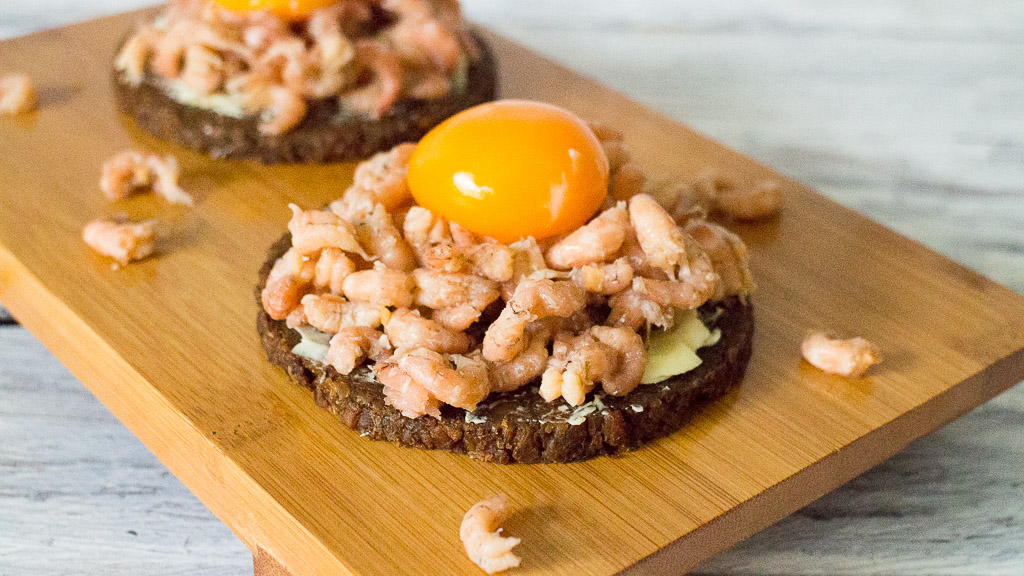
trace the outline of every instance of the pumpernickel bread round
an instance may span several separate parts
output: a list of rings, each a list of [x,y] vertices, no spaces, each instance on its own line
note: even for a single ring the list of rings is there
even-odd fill
[[[417,141],[432,128],[449,117],[465,109],[491,100],[495,97],[497,86],[495,63],[488,47],[479,35],[473,34],[482,55],[468,67],[466,90],[433,100],[399,100],[377,120],[345,110],[334,97],[308,102],[307,114],[295,128],[278,135],[266,135],[259,130],[259,114],[236,118],[198,107],[182,104],[170,96],[154,75],[148,73],[138,86],[127,81],[123,72],[114,70],[113,79],[115,99],[120,110],[133,118],[141,128],[155,136],[205,153],[215,158],[254,159],[267,164],[282,163],[322,163],[360,160],[404,142]]]
[[[260,294],[275,261],[292,245],[289,233],[270,248],[267,261],[259,273],[255,296],[259,307],[257,326],[268,360],[284,369],[294,381],[313,391],[317,405],[337,415],[344,424],[371,439],[392,441],[413,448],[450,450],[489,462],[510,463],[570,462],[617,454],[673,432],[691,418],[704,403],[721,396],[740,383],[751,354],[753,315],[751,305],[736,298],[706,304],[697,311],[708,328],[721,330],[720,342],[696,351],[703,363],[693,370],[655,385],[642,385],[622,398],[601,394],[581,406],[571,407],[561,399],[548,403],[539,396],[537,382],[512,392],[491,394],[472,412],[446,405],[442,406],[440,420],[429,416],[409,418],[384,402],[383,388],[368,368],[362,367],[345,377],[329,366],[292,353],[292,349],[300,340],[299,334],[280,321],[272,320],[259,304]]]

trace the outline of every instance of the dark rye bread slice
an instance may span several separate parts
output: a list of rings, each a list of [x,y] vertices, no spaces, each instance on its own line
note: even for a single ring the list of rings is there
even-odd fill
[[[266,163],[322,163],[360,160],[404,142],[417,141],[433,127],[461,110],[492,100],[496,93],[496,69],[491,51],[479,35],[473,34],[480,47],[481,58],[469,66],[465,91],[434,100],[401,100],[395,104],[378,120],[346,111],[332,98],[308,102],[308,112],[298,126],[283,134],[270,136],[259,132],[259,115],[235,118],[202,108],[182,104],[170,97],[153,75],[148,74],[139,86],[130,85],[121,73],[114,69],[113,78],[114,92],[119,109],[130,116],[145,130],[155,136],[205,153],[215,158],[254,159]]]
[[[285,369],[292,379],[313,391],[317,405],[337,415],[344,424],[370,438],[395,442],[407,447],[451,450],[488,462],[511,463],[572,462],[629,450],[677,430],[697,412],[701,405],[726,393],[741,381],[751,353],[753,315],[751,306],[735,298],[707,304],[698,311],[709,328],[719,328],[723,334],[718,344],[697,351],[703,362],[698,368],[658,384],[643,385],[622,398],[605,395],[574,409],[561,400],[549,404],[539,396],[537,383],[509,393],[492,394],[472,412],[443,405],[440,420],[432,417],[408,418],[384,402],[382,387],[367,368],[359,368],[351,376],[342,376],[332,368],[290,352],[301,338],[282,321],[272,320],[260,306],[256,325],[269,361]],[[269,259],[260,271],[256,292],[257,303],[273,262],[290,247],[290,235],[286,235],[269,250]]]

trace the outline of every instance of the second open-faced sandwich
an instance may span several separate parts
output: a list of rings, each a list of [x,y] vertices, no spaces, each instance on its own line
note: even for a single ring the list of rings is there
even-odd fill
[[[293,205],[289,231],[272,249],[258,280],[259,331],[269,359],[315,393],[316,401],[363,435],[414,447],[448,449],[499,463],[574,461],[633,448],[677,429],[708,399],[718,397],[740,381],[751,352],[753,317],[748,295],[753,288],[746,247],[736,235],[705,218],[710,203],[706,186],[678,186],[668,209],[648,193],[617,132],[586,123],[564,109],[536,102],[501,101],[472,108],[441,124],[417,144],[403,144],[358,166],[353,184],[329,207],[306,209]]]
[[[415,140],[452,114],[495,97],[495,67],[486,45],[463,21],[458,0],[174,0],[154,20],[143,23],[125,40],[114,62],[114,87],[119,107],[151,134],[218,157],[255,159],[268,163],[326,162],[361,159],[405,141]]]

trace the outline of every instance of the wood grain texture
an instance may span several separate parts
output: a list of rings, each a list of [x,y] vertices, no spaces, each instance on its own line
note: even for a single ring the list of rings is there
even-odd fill
[[[961,202],[950,202],[949,193],[942,190],[946,185],[940,180],[924,183],[917,188],[911,203],[904,199],[899,190],[885,192],[886,178],[878,179],[876,175],[878,171],[885,172],[886,168],[885,164],[877,171],[869,161],[861,169],[849,170],[849,175],[837,186],[849,186],[856,194],[859,179],[866,179],[865,188],[877,187],[881,192],[875,202],[867,207],[858,206],[859,209],[885,213],[892,219],[897,212],[901,215],[897,224],[913,234],[916,226],[942,224],[929,233],[941,238],[948,234],[961,234],[960,238],[950,243],[951,246],[967,244],[962,253],[966,255],[983,254],[999,254],[1000,245],[986,246],[979,243],[972,243],[973,238],[970,223],[986,222],[995,220],[997,230],[1001,229],[999,216],[1012,218],[1020,214],[1019,208],[1013,210],[1017,205],[1005,202],[1001,203],[983,202],[971,210],[956,212],[960,217],[953,222],[946,223],[943,215],[951,209],[956,209]],[[849,164],[857,164],[856,154],[851,153],[849,157],[844,156],[828,157],[824,155],[818,160],[812,152],[814,147],[827,145],[831,139],[826,126],[816,127],[812,121],[806,121],[807,116],[813,119],[817,116],[794,106],[789,109],[793,116],[788,123],[774,123],[768,118],[758,115],[759,111],[755,103],[737,99],[710,99],[702,104],[709,110],[716,105],[722,110],[721,126],[716,129],[727,131],[733,129],[743,132],[754,130],[762,130],[756,136],[763,139],[758,145],[769,152],[776,148],[775,132],[782,133],[782,140],[790,139],[799,140],[799,136],[805,132],[825,132],[825,137],[819,141],[811,139],[805,141],[813,143],[794,150],[787,150],[783,145],[783,160],[789,162],[793,167],[791,172],[799,174],[804,160],[808,160],[812,168],[818,163],[820,170],[816,169],[801,178],[813,181],[814,177],[831,176],[828,172],[834,171],[836,166],[843,167]],[[760,13],[761,20],[754,18],[745,18],[738,14],[733,18],[728,7],[724,7],[721,11],[726,15],[717,19],[725,21],[740,20],[741,24],[731,34],[726,30],[726,38],[716,44],[716,51],[710,57],[721,61],[723,54],[739,60],[748,57],[751,51],[766,54],[771,51],[757,50],[758,46],[771,45],[781,42],[785,45],[781,54],[765,59],[768,66],[763,72],[766,77],[779,72],[779,68],[784,69],[785,56],[791,53],[800,51],[801,38],[807,38],[799,25],[787,27],[786,22],[779,23],[772,20],[773,14]],[[605,50],[604,59],[611,59],[625,71],[627,63],[635,68],[635,62],[631,63],[617,55],[622,54],[622,47],[632,45],[636,51],[643,48],[636,45],[646,41],[653,35],[666,37],[676,33],[672,28],[672,19],[658,20],[656,25],[647,30],[639,29],[636,34],[631,33],[618,44],[612,43],[606,44],[591,41],[600,36],[605,36],[608,31],[636,27],[628,20],[635,15],[631,15],[626,18],[620,16],[609,24],[599,24],[604,30],[589,31],[584,28],[582,34],[590,33],[588,46],[598,47],[592,53],[584,52],[584,57],[600,58],[599,50]],[[828,17],[820,10],[811,15],[819,18],[825,22],[812,22],[806,25],[822,34],[828,34],[835,29],[845,30],[845,35],[840,35],[841,44],[857,44],[859,35],[871,37],[877,35],[885,35],[885,31],[879,34],[873,33],[872,24],[850,25]],[[635,93],[647,90],[646,86],[652,85],[651,92],[662,92],[667,101],[678,97],[677,87],[669,82],[665,85],[649,84],[641,79],[624,75],[631,83],[626,88]],[[811,78],[823,76],[821,71],[809,67],[795,71],[782,79],[798,85],[806,78],[809,84]],[[559,47],[557,38],[569,34],[575,34],[577,30],[568,30],[560,26],[555,18],[555,25],[549,20],[540,26],[548,29],[547,36],[555,47]],[[829,91],[827,82],[841,82],[841,75],[836,81],[826,75],[824,79],[820,81],[818,89],[805,91],[812,98],[822,98],[836,91]],[[998,162],[999,155],[997,149],[993,160],[983,155],[970,155],[965,159],[971,167],[984,166],[991,162]],[[930,159],[934,152],[930,150],[919,150],[913,146],[908,146],[904,152],[913,160]],[[939,33],[955,34],[965,26],[964,22],[971,23],[972,18],[962,18],[958,21],[948,20],[953,23],[945,28],[939,27]],[[965,258],[975,267],[991,273],[986,267],[997,268],[995,259]],[[942,124],[937,124],[936,131],[955,131],[958,122],[964,123],[963,117],[954,117]],[[882,132],[882,137],[888,137],[897,142],[902,138],[895,128],[891,134],[884,132],[886,122],[880,121],[874,125],[874,129]],[[869,138],[863,142],[855,141],[852,147],[858,155],[874,149]],[[607,18],[608,10],[588,10],[586,14],[587,21],[592,21]],[[715,22],[716,18],[710,18],[709,23],[698,19],[695,27],[699,33],[708,34],[707,29],[699,30],[703,26],[713,29],[720,24]],[[725,86],[732,79],[720,76],[710,78],[710,86]],[[513,15],[511,19],[504,20],[503,25],[514,29],[525,16]],[[837,136],[836,142],[844,142],[852,137],[856,139],[857,133],[854,128]],[[974,194],[965,195],[969,205],[971,199],[984,196],[985,189],[971,189],[966,191]],[[885,118],[884,110],[890,104],[886,101],[877,101],[873,104],[883,109],[874,113],[877,118]],[[927,59],[923,57],[918,61],[909,63],[924,70],[930,68]],[[729,41],[730,37],[745,37],[754,37],[753,42],[737,43]],[[1004,123],[1012,141],[1015,128],[1013,124],[1015,117]],[[876,573],[886,568],[877,563],[872,570],[861,563],[860,567],[866,572]],[[894,31],[889,34],[907,34],[906,26],[899,26],[898,16]],[[800,573],[814,573],[814,563],[807,564],[805,555],[805,569]],[[895,54],[899,54],[901,50],[906,49],[906,43],[894,43]],[[743,110],[745,106],[753,109],[747,114],[734,115],[731,110]],[[911,30],[909,34],[934,35],[934,31]],[[560,55],[560,57],[567,58],[581,51],[575,46],[572,51]],[[1015,270],[1019,271],[1021,267],[1005,266],[1005,273],[1013,274]],[[758,573],[754,562],[750,562],[746,573]],[[917,210],[916,204],[922,199],[926,199],[925,210]],[[700,43],[690,42],[676,42],[680,45],[691,48]],[[805,9],[810,3],[787,3],[779,4],[783,6],[800,4]],[[985,60],[986,53],[976,53],[980,60]],[[840,187],[838,196],[846,195],[846,190]],[[658,79],[673,78],[677,76],[660,75]],[[817,105],[817,110],[827,109],[823,103]],[[925,123],[928,118],[918,118],[916,122]],[[866,108],[861,112],[866,115],[870,115],[871,111]],[[758,28],[768,28],[763,34],[758,33]],[[910,218],[902,218],[904,212],[910,212]],[[892,25],[883,20],[878,26]],[[844,62],[832,62],[831,65],[841,66]],[[927,83],[922,82],[921,90],[927,89]],[[1013,144],[1007,145],[1012,157]],[[887,154],[886,149],[877,153],[881,156]],[[567,11],[572,8],[571,2],[566,4]],[[690,25],[677,27],[686,31]],[[985,10],[970,13],[972,17]],[[968,34],[965,41],[969,42],[972,35]],[[834,196],[838,195],[833,191],[825,190]],[[852,552],[849,557],[856,557],[856,552]],[[991,67],[989,71],[995,71],[998,67]],[[897,78],[891,78],[890,82],[897,82]],[[951,51],[939,54],[948,56]],[[984,28],[982,33],[987,33],[989,28]],[[798,123],[801,118],[805,119],[803,124]],[[810,158],[801,158],[802,153]],[[887,81],[884,76],[879,82]],[[1011,18],[1002,22],[1012,22]],[[720,135],[724,140],[728,135]],[[992,18],[998,24],[999,19]],[[749,150],[756,154],[758,150]],[[856,22],[856,17],[849,20]],[[776,68],[770,67],[775,62]],[[809,108],[814,108],[813,101]],[[910,13],[914,10],[903,10]],[[971,128],[964,126],[965,131]],[[911,93],[912,87],[906,91]],[[529,30],[529,25],[523,28]],[[792,17],[798,13],[794,11]],[[1005,262],[1012,263],[1011,259]]]

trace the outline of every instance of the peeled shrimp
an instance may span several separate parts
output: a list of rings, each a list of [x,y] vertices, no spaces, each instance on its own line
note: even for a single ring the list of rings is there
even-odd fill
[[[347,252],[366,255],[357,240],[354,228],[352,224],[331,212],[314,210],[304,211],[294,204],[288,204],[293,214],[288,226],[292,236],[292,244],[295,249],[303,253],[314,253],[319,252],[325,248],[334,247]]]
[[[397,363],[400,368],[434,397],[446,404],[472,411],[490,392],[487,366],[483,360],[457,354],[446,356],[428,348],[414,348],[399,357]]]
[[[416,268],[417,263],[416,256],[395,225],[393,220],[382,204],[376,204],[370,212],[353,220],[360,244],[367,247],[370,257],[393,269],[409,272]]]
[[[353,326],[342,329],[330,339],[328,352],[325,357],[325,361],[343,375],[351,373],[360,362],[366,358],[380,359],[391,350],[390,342],[386,336],[377,330],[363,326]]]
[[[268,276],[266,284],[261,293],[261,299],[264,309],[272,319],[279,320],[290,318],[291,313],[300,305],[301,298],[307,292],[308,284],[315,279],[317,262],[300,254],[297,250],[291,248],[275,262]],[[291,320],[293,324],[301,325],[306,322],[303,314],[301,321],[297,318]]]
[[[181,74],[181,81],[191,88],[204,95],[212,93],[221,85],[225,78],[224,71],[224,59],[214,51],[204,46],[198,44],[189,46],[185,51],[183,68]]]
[[[480,318],[481,311],[469,305],[460,305],[452,307],[434,310],[431,314],[431,319],[443,326],[451,330],[459,332],[466,330]]]
[[[781,208],[783,198],[781,187],[777,181],[764,181],[752,187],[741,187],[735,182],[727,179],[714,170],[705,170],[693,185],[690,194],[700,200],[702,204],[708,205],[714,209],[741,220],[759,220],[775,216]]]
[[[702,220],[690,220],[685,227],[686,233],[698,242],[707,254],[715,271],[721,277],[711,298],[716,300],[728,295],[745,295],[751,293],[756,287],[749,266],[749,258],[747,247],[739,237],[722,227]]]
[[[801,350],[803,357],[811,364],[825,372],[851,378],[859,378],[869,367],[882,361],[881,353],[878,347],[869,341],[859,337],[848,339],[839,339],[828,333],[819,331],[809,334],[802,343]]]
[[[180,168],[176,159],[172,156],[161,156],[129,150],[117,154],[103,164],[100,182],[100,188],[108,199],[116,201],[123,199],[140,189],[148,186],[165,198],[168,202],[192,206],[194,202],[191,196],[182,190],[178,184]]]
[[[354,272],[356,267],[354,263],[341,249],[333,247],[323,248],[315,265],[314,284],[319,288],[324,289],[335,295],[343,294],[343,283],[346,277]]]
[[[114,62],[115,69],[122,71],[127,82],[134,86],[138,86],[144,78],[148,59],[154,50],[159,34],[156,30],[149,26],[139,28],[125,43]]]
[[[123,217],[92,220],[84,228],[82,234],[83,241],[91,248],[102,255],[110,257],[123,264],[127,264],[133,261],[144,259],[153,253],[156,236],[156,220],[148,220],[140,222],[131,222]]]
[[[585,291],[568,281],[553,281],[549,279],[527,279],[520,282],[513,295],[499,316],[490,326],[484,336],[483,349],[484,358],[491,362],[509,361],[519,355],[526,346],[525,331],[527,323],[550,316],[569,317],[586,306]]]
[[[677,269],[688,269],[686,238],[672,218],[654,198],[646,194],[640,194],[630,199],[629,204],[630,219],[640,245],[651,264],[663,270],[671,277],[675,277]]]
[[[634,271],[627,258],[623,257],[618,259],[611,263],[603,264],[589,264],[572,270],[570,276],[573,282],[590,292],[608,295],[615,294],[631,287],[634,275]]]
[[[337,94],[348,80],[344,71],[355,55],[354,47],[342,30],[341,19],[345,14],[347,6],[353,3],[346,2],[342,4],[323,8],[313,12],[307,24],[307,30],[315,42],[307,58],[315,64],[316,74],[305,83],[305,93],[314,98],[324,98]]]
[[[459,354],[467,352],[470,348],[472,343],[469,337],[464,333],[448,329],[437,322],[423,317],[416,311],[408,309],[398,309],[391,315],[385,326],[385,331],[395,348],[425,348],[439,352]]]
[[[407,183],[407,176],[409,159],[417,146],[412,143],[404,143],[396,146],[387,151],[378,153],[358,165],[354,173],[353,184],[354,188],[370,192],[377,202],[382,203],[387,211],[393,211],[412,200]]]
[[[356,42],[354,47],[355,53],[353,60],[371,73],[372,79],[366,84],[342,95],[339,100],[350,109],[366,114],[373,120],[379,119],[399,97],[402,89],[402,71],[398,56],[394,52],[379,41],[363,39]]]
[[[307,111],[307,106],[304,98],[293,90],[280,86],[269,86],[265,92],[266,103],[264,106],[259,125],[259,129],[261,133],[273,136],[287,132],[299,124],[305,116]]]
[[[385,403],[399,410],[404,417],[415,418],[426,414],[440,419],[440,410],[441,402],[435,398],[424,388],[396,365],[391,364],[378,369],[376,373],[378,381],[383,385]]]
[[[293,329],[308,325],[304,309],[300,304],[290,311],[285,318],[286,326]]]
[[[616,294],[609,299],[610,312],[605,324],[615,327],[623,327],[635,332],[645,326],[657,326],[665,329],[669,328],[674,324],[673,309],[656,302],[643,293],[630,289]]]
[[[321,331],[334,334],[347,327],[360,326],[372,328],[377,328],[386,320],[389,314],[386,308],[366,302],[350,302],[338,296],[326,294],[322,295],[308,294],[301,298],[301,304],[304,310],[308,324]]]
[[[514,273],[514,251],[507,245],[491,241],[485,241],[464,249],[470,266],[474,273],[496,282],[510,281]]]
[[[487,573],[491,574],[511,568],[520,566],[521,559],[510,551],[521,542],[519,538],[501,536],[499,526],[508,517],[508,497],[502,493],[477,502],[465,515],[460,526],[460,537],[471,560]]]
[[[614,369],[603,374],[601,380],[602,388],[605,392],[614,396],[623,396],[634,390],[640,383],[648,362],[648,358],[646,348],[640,335],[633,330],[601,326],[595,326],[590,329],[590,333],[599,341],[615,350],[619,356]]]
[[[412,274],[417,288],[415,301],[417,305],[435,309],[452,308],[467,305],[477,310],[477,314],[500,296],[495,282],[470,274],[447,273],[418,267]]]
[[[415,283],[411,275],[399,270],[392,270],[378,263],[373,269],[354,272],[345,277],[343,284],[343,293],[350,300],[355,301],[368,302],[382,306],[405,308],[412,304]]]
[[[588,393],[594,389],[596,383],[618,368],[619,359],[615,349],[597,339],[588,331],[569,339],[557,338],[553,346],[553,353],[548,366],[543,375],[539,392],[546,401],[552,401],[560,397],[564,398],[570,405],[577,406],[584,402]]]
[[[510,361],[493,363],[488,366],[492,391],[499,392],[510,391],[518,389],[542,375],[547,365],[549,357],[548,349],[549,333],[545,330],[537,330],[528,335],[529,341],[523,352]]]
[[[640,293],[662,306],[686,310],[697,308],[709,300],[717,288],[717,274],[709,272],[703,278],[692,282],[687,281],[661,280],[639,277],[634,278],[632,290]]]
[[[404,17],[388,30],[388,35],[404,60],[422,64],[430,63],[446,76],[450,75],[458,64],[463,52],[459,37],[435,18],[424,16]]]
[[[566,270],[574,267],[606,260],[618,251],[626,237],[629,225],[629,216],[624,205],[617,205],[600,214],[588,223],[559,241],[547,251],[546,257],[548,265],[556,269]]]

